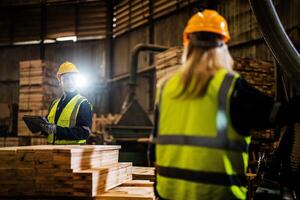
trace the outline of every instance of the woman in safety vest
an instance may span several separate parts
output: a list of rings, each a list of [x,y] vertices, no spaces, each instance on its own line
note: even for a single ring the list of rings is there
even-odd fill
[[[245,175],[248,165],[248,147],[250,143],[250,129],[261,129],[271,127],[270,116],[278,116],[282,109],[274,109],[274,103],[272,98],[267,96],[250,86],[236,73],[232,71],[233,62],[226,44],[230,38],[226,20],[214,10],[205,10],[192,16],[188,22],[183,35],[184,48],[183,59],[183,66],[171,76],[161,82],[157,95],[157,104],[154,135],[156,143],[155,150],[156,182],[155,190],[160,199],[192,200],[197,199],[206,200],[219,199],[246,199],[246,179]]]

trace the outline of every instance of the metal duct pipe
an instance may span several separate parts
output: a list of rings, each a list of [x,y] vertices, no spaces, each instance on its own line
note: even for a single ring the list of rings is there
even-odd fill
[[[129,95],[129,102],[131,102],[131,101],[135,95],[135,90],[137,86],[137,77],[138,61],[138,57],[140,52],[145,51],[153,51],[160,52],[169,49],[169,47],[159,45],[149,44],[139,43],[141,44],[136,45],[130,54],[130,68],[131,66],[130,73],[130,79],[129,84],[130,88]]]
[[[293,83],[296,87],[300,87],[300,56],[287,35],[284,29],[278,16],[274,6],[272,0],[249,0],[252,9],[256,17],[259,26],[262,31],[263,36],[269,48],[287,76]]]

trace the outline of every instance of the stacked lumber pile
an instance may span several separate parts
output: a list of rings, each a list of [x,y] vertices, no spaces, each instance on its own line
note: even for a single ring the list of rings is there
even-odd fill
[[[97,196],[96,196],[95,200],[155,200],[153,189],[153,186],[143,186],[145,187],[139,186],[119,186],[101,195]]]
[[[7,147],[18,146],[19,144],[19,138],[17,137],[0,137],[0,147]]]
[[[149,180],[130,180],[132,181],[127,181],[121,185],[100,195],[97,195],[95,199],[96,200],[131,200],[135,199],[142,200],[155,200],[153,186],[154,188],[154,182],[153,182]],[[154,173],[153,174],[152,178],[154,181]],[[132,167],[135,168],[141,168],[139,167]],[[152,167],[153,173],[154,171],[154,167],[153,169]],[[135,170],[133,169],[132,174]]]
[[[30,144],[33,145],[47,145],[47,137],[40,135],[42,136],[31,137],[30,140]]]
[[[106,127],[109,125],[115,124],[120,118],[122,116],[119,114],[112,114],[110,113],[106,115],[101,114],[98,118],[96,114],[93,115],[92,122],[92,129],[91,129],[93,133],[100,132],[104,132]]]
[[[265,94],[274,97],[275,95],[275,85],[274,70],[274,66],[273,62],[254,59],[246,58],[235,58],[235,62],[234,69],[236,71],[251,85]],[[249,164],[248,171],[252,173],[256,173],[259,157],[261,156],[261,152],[272,152],[275,146],[274,139],[274,129],[266,129],[268,130],[256,131],[252,131],[251,136],[252,134],[252,143],[251,147],[249,151]]]
[[[265,94],[274,97],[275,95],[275,87],[274,64],[273,62],[254,59],[246,58],[234,58],[235,62],[234,69],[236,71],[251,85]],[[252,135],[254,139],[269,139],[274,137],[274,130],[270,129],[262,131],[253,131]]]
[[[246,58],[235,58],[234,70],[238,72],[248,83],[256,88],[262,92],[270,96],[274,96],[275,94],[275,85],[274,70],[274,66],[273,62],[254,59]]]
[[[181,61],[182,53],[183,52],[182,47],[178,47],[173,47],[156,55],[155,56],[156,74],[156,78],[157,82],[167,75],[169,75],[176,71],[181,65]]]
[[[74,145],[67,146],[61,145],[46,145],[44,146],[8,147],[0,149],[0,197],[19,196],[54,196],[77,197],[92,197],[103,193],[127,181],[132,179],[132,163],[118,163],[118,157],[120,146],[92,146],[88,145],[84,146]]]
[[[155,168],[153,167],[138,167],[136,166],[132,168],[132,175],[134,180],[145,180],[154,181],[155,179]]]
[[[28,61],[21,61],[20,64],[19,102],[18,130],[18,136],[33,136],[27,128],[22,119],[23,115],[38,115],[45,116],[50,105],[53,100],[59,96],[58,83],[56,76],[57,66],[53,63],[47,61],[39,60],[32,60]]]
[[[132,0],[130,1],[126,0],[119,3],[114,6],[113,16],[114,14],[114,27],[113,32],[114,36],[117,36],[122,34],[131,29],[132,29],[136,28],[145,24],[149,21],[150,11],[149,13],[150,8],[149,7],[150,1],[148,0]]]

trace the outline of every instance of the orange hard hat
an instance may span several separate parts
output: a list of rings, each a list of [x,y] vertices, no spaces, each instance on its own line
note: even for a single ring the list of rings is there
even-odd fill
[[[60,66],[57,73],[57,78],[59,79],[62,74],[71,73],[79,73],[79,71],[75,65],[72,63],[67,61],[62,64]]]
[[[223,40],[225,43],[229,41],[230,37],[229,31],[228,30],[228,26],[226,20],[216,11],[207,9],[202,12],[198,12],[198,13],[193,15],[188,22],[183,34],[183,40],[184,46],[187,46],[189,41],[188,34],[196,32],[209,32],[222,35],[223,36]]]

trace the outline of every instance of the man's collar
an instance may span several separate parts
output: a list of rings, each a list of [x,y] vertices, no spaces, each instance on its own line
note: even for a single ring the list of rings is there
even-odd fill
[[[74,92],[68,93],[64,93],[62,97],[63,100],[72,98],[73,97],[79,93],[76,91]]]

